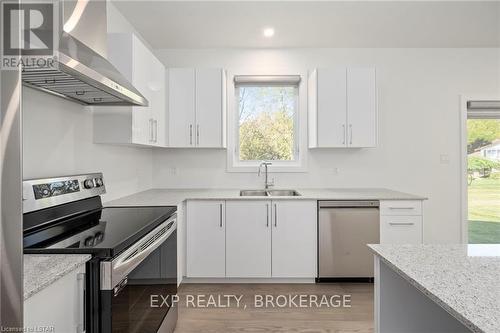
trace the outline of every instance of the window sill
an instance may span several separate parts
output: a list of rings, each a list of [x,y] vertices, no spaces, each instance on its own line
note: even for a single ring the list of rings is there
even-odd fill
[[[307,172],[307,166],[298,166],[300,165],[292,166],[283,166],[276,165],[278,166],[268,166],[268,173],[303,173]],[[257,173],[259,169],[259,164],[254,165],[237,165],[227,166],[227,172],[234,173]]]

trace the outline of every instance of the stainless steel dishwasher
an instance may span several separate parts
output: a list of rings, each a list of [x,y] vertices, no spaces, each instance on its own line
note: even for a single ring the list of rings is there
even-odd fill
[[[317,282],[366,282],[373,281],[373,256],[366,245],[372,243],[379,243],[380,236],[379,225],[379,201],[319,201],[318,206],[319,211],[318,218],[318,275]]]

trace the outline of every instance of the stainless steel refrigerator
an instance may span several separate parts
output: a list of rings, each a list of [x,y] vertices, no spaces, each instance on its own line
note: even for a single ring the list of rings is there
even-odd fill
[[[23,301],[23,256],[22,233],[22,144],[21,109],[21,74],[19,70],[0,70],[0,151],[1,155],[0,166],[0,327],[1,331],[22,327]],[[12,37],[16,34],[15,38],[19,38],[19,32],[10,32]],[[0,23],[0,33],[3,33],[4,26]]]

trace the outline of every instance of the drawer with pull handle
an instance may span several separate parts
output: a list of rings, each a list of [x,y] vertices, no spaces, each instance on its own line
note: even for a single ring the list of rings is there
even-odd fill
[[[422,201],[416,200],[395,200],[391,201],[380,201],[380,215],[399,216],[404,216],[413,215],[418,216],[422,215]]]
[[[422,243],[422,216],[381,216],[380,221],[380,244],[418,244]]]

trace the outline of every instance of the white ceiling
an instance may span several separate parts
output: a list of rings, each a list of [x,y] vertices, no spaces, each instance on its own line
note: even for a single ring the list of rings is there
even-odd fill
[[[389,1],[385,2],[371,1],[290,1],[197,1],[114,1],[116,6],[154,48],[217,48],[348,47],[394,47],[398,48],[417,47],[500,47],[500,2],[484,1],[442,1],[438,2],[406,1]],[[272,39],[265,39],[262,35],[262,29],[269,26],[275,27],[276,34]]]

